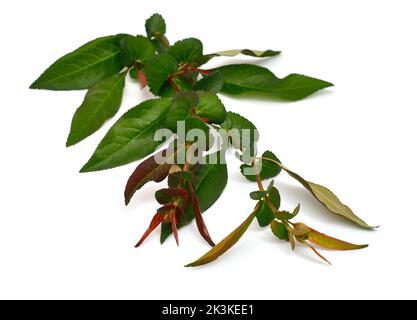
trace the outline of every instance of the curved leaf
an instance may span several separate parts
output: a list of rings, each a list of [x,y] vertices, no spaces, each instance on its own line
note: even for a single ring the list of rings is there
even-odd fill
[[[51,65],[29,88],[33,89],[62,90],[79,90],[88,89],[99,81],[119,72],[123,67],[121,60],[119,44],[120,38],[125,35],[115,35],[96,39],[86,44],[74,51],[64,56]]]
[[[275,161],[280,162],[280,161],[273,152],[269,151],[263,152],[262,158],[257,162],[257,166],[260,166],[261,170],[259,174],[262,180],[272,178],[278,176],[282,170],[282,169],[273,162],[264,159],[271,159]],[[243,176],[248,180],[252,182],[256,182],[256,175],[252,174],[246,174],[244,169],[253,168],[253,165],[242,164],[240,168]]]
[[[188,267],[195,267],[203,265],[212,262],[218,258],[226,252],[238,242],[243,235],[248,229],[255,217],[255,212],[253,212],[241,225],[220,242],[204,255],[195,261],[185,266]]]
[[[342,203],[336,195],[331,191],[325,187],[306,180],[296,173],[287,168],[280,163],[272,159],[264,158],[264,160],[269,160],[273,162],[284,170],[293,178],[303,185],[315,198],[331,212],[335,214],[339,215],[353,222],[362,227],[368,229],[372,229],[377,227],[371,226],[354,214],[352,210],[346,205]]]
[[[204,55],[199,61],[199,65],[205,64],[206,63],[212,59],[212,58],[222,56],[229,57],[233,57],[238,55],[241,54],[258,58],[271,57],[279,55],[281,53],[280,51],[270,50],[260,51],[262,50],[240,49],[236,49],[234,50],[230,50],[222,51],[211,54]]]
[[[148,37],[151,39],[158,36],[163,35],[166,33],[166,24],[162,16],[161,15],[156,13],[146,20],[145,25],[146,32]]]
[[[260,227],[265,227],[269,225],[274,219],[275,218],[273,209],[270,206],[267,200],[264,198],[259,201],[259,205],[256,211],[256,216],[258,223]],[[267,197],[269,201],[276,211],[277,210],[279,209],[281,203],[281,199],[280,195],[278,191],[275,187],[272,187]]]
[[[178,64],[176,60],[171,56],[167,54],[157,54],[159,55],[154,55],[147,59],[143,71],[147,78],[150,91],[155,95],[159,95],[161,89],[168,78],[172,74],[177,70]]]
[[[291,101],[300,100],[322,89],[333,86],[331,83],[321,80],[298,74],[292,74],[282,79],[275,76],[272,72],[265,68],[256,65],[242,64],[228,65],[211,70],[220,72],[224,78],[224,85],[221,92],[235,95],[243,93],[256,93]]]
[[[224,79],[221,73],[217,72],[213,72],[199,80],[195,86],[195,90],[199,90],[213,93],[217,93],[221,91],[224,85]]]
[[[314,243],[319,246],[326,249],[339,250],[354,250],[363,249],[368,247],[368,245],[358,245],[350,243],[331,237],[319,232],[312,229],[311,230],[308,234],[308,240],[313,243]]]
[[[270,227],[272,232],[275,236],[281,240],[285,240],[289,241],[289,236],[288,231],[284,224],[275,220],[271,222]]]
[[[207,211],[220,197],[227,183],[228,177],[227,166],[223,163],[218,162],[215,164],[208,163],[209,156],[205,157],[206,164],[202,164],[198,171],[196,173],[198,180],[194,185],[195,190],[198,200],[201,212]],[[194,218],[194,214],[192,206],[188,206],[183,217],[182,216],[177,227],[180,228],[192,222]],[[163,243],[172,232],[170,228],[169,224],[163,223],[161,233],[161,243]],[[220,160],[220,154],[217,159]]]
[[[222,102],[216,94],[208,92],[200,91],[198,93],[199,97],[199,101],[195,109],[195,113],[199,116],[208,119],[208,121],[214,123],[219,124],[224,122],[227,114],[224,106]]]
[[[122,101],[123,91],[125,84],[126,73],[121,74],[117,74],[101,81],[89,89],[83,102],[74,115],[71,126],[71,130],[67,140],[67,146],[71,146],[79,142],[89,136],[100,128],[105,122],[116,114],[120,107]]]
[[[139,164],[130,177],[126,185],[124,194],[125,198],[125,204],[128,205],[135,192],[147,183],[151,181],[157,182],[161,182],[168,176],[171,165],[167,162],[161,163],[156,162],[156,157],[155,155],[145,160]],[[159,154],[166,156],[167,150],[162,150]],[[168,157],[172,158],[175,156],[175,152],[173,155]]]
[[[259,135],[256,128],[254,124],[244,117],[236,113],[231,112],[227,112],[226,118],[224,122],[220,125],[223,129],[227,131],[233,146],[238,149],[242,151],[242,147],[253,147],[255,143],[259,138]],[[244,135],[245,129],[250,133],[249,137]]]
[[[86,172],[102,170],[117,167],[140,159],[154,152],[161,142],[155,141],[154,136],[156,131],[164,128],[165,116],[169,109],[171,104],[171,99],[167,98],[156,99],[148,100],[131,109],[122,116],[110,129],[98,146],[96,150],[90,159],[81,170],[81,172]]]
[[[184,63],[193,65],[202,57],[203,53],[203,45],[199,39],[193,38],[189,38],[187,39],[181,40],[175,43],[173,46],[169,48],[168,53],[176,59],[180,64],[184,64]]]
[[[151,41],[147,38],[143,36],[139,35],[135,36],[127,35],[121,39],[120,43],[121,53],[121,57],[123,62],[125,66],[129,67],[133,65],[137,61],[143,62],[147,59],[153,54],[155,50],[153,45]]]

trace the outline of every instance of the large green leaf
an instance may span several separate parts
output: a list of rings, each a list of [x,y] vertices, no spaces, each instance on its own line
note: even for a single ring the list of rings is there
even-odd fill
[[[322,89],[333,86],[331,83],[321,80],[298,74],[292,74],[282,79],[275,76],[272,72],[265,68],[255,65],[241,64],[223,66],[213,70],[221,73],[224,78],[224,85],[221,92],[235,95],[243,93],[254,93],[291,101],[300,100]]]
[[[171,55],[181,64],[187,63],[192,65],[196,63],[202,57],[203,53],[203,46],[200,40],[193,38],[189,38],[176,42],[170,49],[169,47],[168,53]]]
[[[70,133],[67,140],[67,146],[74,145],[87,137],[99,129],[105,122],[116,114],[120,107],[122,99],[125,82],[126,73],[117,74],[101,81],[89,89],[81,106],[77,110],[72,121]]]
[[[262,158],[265,158],[260,160],[255,164],[261,168],[260,173],[259,173],[262,180],[272,178],[276,176],[280,173],[282,169],[273,162],[263,159],[271,159],[275,161],[280,162],[280,161],[276,156],[275,154],[270,151],[267,151],[263,153]],[[256,182],[256,175],[253,175],[245,174],[245,169],[249,168],[253,168],[253,165],[243,164],[240,166],[241,172],[245,177],[246,179],[252,182]]]
[[[150,58],[146,60],[145,68],[143,70],[147,78],[149,87],[151,92],[156,95],[159,95],[161,89],[168,78],[172,74],[177,70],[178,64],[176,60],[171,56],[167,54],[152,55]]]
[[[154,136],[156,131],[164,128],[163,124],[165,120],[165,116],[169,109],[171,104],[171,99],[166,98],[156,99],[148,100],[131,109],[120,118],[110,129],[99,145],[90,159],[81,170],[81,172],[97,171],[112,168],[123,165],[142,158],[152,153],[162,142],[155,141]]]
[[[222,56],[229,57],[233,57],[238,55],[241,54],[258,58],[271,57],[279,55],[282,52],[278,51],[272,50],[268,50],[260,51],[262,50],[241,49],[236,49],[232,50],[227,50],[214,53],[205,55],[201,57],[199,61],[199,65],[205,64],[213,58]]]
[[[125,35],[117,35],[99,38],[88,43],[61,58],[51,65],[31,86],[32,89],[65,90],[77,90],[88,89],[99,81],[108,77],[120,71],[123,67],[119,45],[120,39]]]
[[[212,164],[208,163],[202,165],[196,173],[198,180],[194,187],[197,196],[201,211],[202,212],[207,210],[218,200],[227,184],[228,176],[226,164],[220,163],[218,154],[218,164]],[[180,219],[178,227],[180,228],[190,223],[194,218],[194,214],[192,205],[189,205],[183,217]],[[161,243],[163,243],[172,232],[170,224],[166,223],[162,224],[161,237]],[[204,161],[208,161],[208,156],[207,155]]]
[[[155,51],[154,47],[151,41],[147,38],[141,35],[136,36],[127,35],[121,39],[120,43],[121,53],[121,57],[123,62],[125,66],[129,67],[133,65],[135,61],[139,61],[142,63],[150,57]]]
[[[210,250],[204,255],[195,261],[185,266],[188,267],[195,267],[203,265],[211,262],[217,259],[235,245],[240,239],[248,229],[252,223],[255,217],[255,211],[237,228],[219,243]]]

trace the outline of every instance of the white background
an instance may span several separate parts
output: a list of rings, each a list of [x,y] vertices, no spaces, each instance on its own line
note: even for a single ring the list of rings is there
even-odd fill
[[[0,189],[0,298],[122,298],[135,299],[244,298],[267,299],[312,298],[417,298],[415,291],[417,266],[415,240],[417,219],[416,202],[416,180],[417,52],[415,38],[417,25],[415,1],[352,0],[228,1],[28,1],[0,1],[0,29],[2,42],[0,54],[1,107],[0,126],[1,148]],[[84,92],[28,91],[29,84],[54,60],[91,39],[104,35],[119,33],[144,33],[144,20],[154,12],[160,12],[167,20],[169,38],[173,41],[192,36],[201,38],[207,52],[236,48],[275,49],[284,51],[281,57],[257,62],[270,68],[279,76],[297,72],[334,82],[335,87],[298,103],[222,98],[228,108],[252,119],[261,132],[261,149],[272,149],[285,164],[308,179],[328,186],[359,215],[371,224],[382,225],[377,231],[365,231],[337,217],[330,216],[303,188],[283,175],[277,180],[284,199],[283,207],[290,209],[301,201],[300,220],[328,234],[357,243],[370,243],[369,249],[353,252],[323,252],[333,264],[330,268],[320,261],[306,248],[298,247],[293,254],[287,243],[277,241],[268,230],[261,230],[255,223],[234,249],[213,264],[192,270],[182,267],[208,250],[193,224],[180,232],[181,247],[177,248],[172,238],[160,247],[157,233],[152,235],[141,249],[133,249],[134,245],[149,223],[156,207],[153,195],[156,184],[147,185],[127,208],[123,204],[123,186],[136,163],[102,173],[82,174],[78,171],[116,118],[94,135],[75,147],[64,148],[72,115],[83,99]],[[236,227],[250,212],[254,204],[247,195],[256,187],[244,181],[238,171],[238,162],[231,161],[229,183],[221,199],[204,216],[214,239],[218,241]],[[122,107],[117,116],[150,95],[139,91],[136,83],[128,82]],[[249,58],[240,57],[233,61],[254,62]]]

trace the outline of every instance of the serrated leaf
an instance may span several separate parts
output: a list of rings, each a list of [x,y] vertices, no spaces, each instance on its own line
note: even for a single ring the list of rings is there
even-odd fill
[[[275,210],[278,210],[280,206],[281,200],[280,195],[278,191],[275,187],[272,187],[268,195],[269,204],[267,200],[267,199],[264,198],[259,201],[259,205],[257,210],[256,211],[256,216],[258,223],[260,227],[265,227],[269,225],[274,219],[274,210],[270,207],[269,203],[272,205]]]
[[[191,92],[182,92],[178,94],[173,98],[172,102],[172,106],[167,114],[165,123],[166,127],[175,132],[177,131],[177,121],[184,121],[188,117],[192,115],[192,109],[198,104],[199,100],[199,95],[195,92],[189,91]]]
[[[193,89],[192,85],[185,81],[180,77],[176,76],[172,76],[172,81],[176,83],[175,84],[181,93],[182,92],[187,92],[193,90]],[[159,95],[159,96],[164,97],[175,97],[178,93],[169,82],[165,82],[160,90]]]
[[[215,123],[219,123],[223,122],[226,116],[225,108],[220,99],[215,94],[204,92],[198,92],[191,91],[187,92],[182,92],[176,95],[173,100],[172,106],[166,117],[166,126],[176,133],[178,121],[182,121],[191,116],[196,116],[205,121],[206,122]]]
[[[259,135],[257,130],[253,123],[244,117],[236,113],[231,112],[227,112],[226,118],[224,122],[220,125],[228,134],[231,142],[234,147],[242,151],[245,151],[244,148],[251,149],[251,153],[253,151],[255,144],[259,139]]]
[[[260,173],[261,179],[263,180],[275,177],[281,173],[282,169],[273,162],[266,160],[262,159],[258,161],[256,165],[261,168]],[[256,175],[249,174],[245,174],[245,170],[249,168],[253,168],[253,165],[242,164],[240,168],[243,176],[248,180],[252,182],[256,182]],[[262,158],[269,159],[280,162],[280,160],[276,157],[274,153],[270,151],[263,152]]]
[[[181,64],[188,64],[193,65],[202,57],[203,53],[203,45],[199,39],[193,38],[189,38],[187,39],[181,40],[177,42],[171,47],[169,48],[168,53],[172,56]]]
[[[221,73],[217,72],[214,72],[210,74],[199,80],[195,86],[194,90],[207,91],[205,92],[217,93],[221,91],[224,85],[224,79]]]
[[[218,160],[216,164],[212,164],[208,163],[209,156],[206,156],[204,160],[208,164],[202,164],[198,171],[195,173],[198,180],[194,185],[195,190],[200,206],[201,212],[207,211],[220,197],[227,183],[228,178],[227,165],[219,162],[220,154],[218,154]],[[178,229],[188,224],[193,221],[194,215],[192,206],[189,206],[186,210],[184,216],[179,220]],[[161,243],[163,243],[172,232],[172,231],[168,223],[163,223],[161,233]]]
[[[99,129],[106,121],[114,116],[120,108],[125,84],[126,73],[114,75],[99,82],[89,89],[82,104],[75,113],[72,121],[70,133],[67,140],[67,146],[71,146],[81,141]]]
[[[120,43],[121,53],[121,57],[123,62],[125,66],[129,67],[133,65],[137,61],[143,62],[148,59],[152,55],[153,55],[155,51],[154,47],[152,43],[149,39],[145,37],[140,35],[135,36],[127,35],[121,39]]]
[[[273,234],[281,240],[289,240],[289,236],[288,231],[284,224],[275,220],[271,222],[270,227]]]
[[[126,112],[110,129],[103,139],[90,159],[81,170],[81,172],[97,171],[116,167],[138,160],[154,152],[161,143],[153,139],[156,131],[164,128],[165,117],[171,105],[171,99],[167,98],[153,99],[144,102]]]
[[[254,93],[291,101],[300,100],[322,89],[333,86],[331,83],[321,80],[298,74],[292,74],[282,79],[275,76],[272,72],[265,68],[256,65],[242,64],[228,65],[211,70],[220,72],[224,78],[224,84],[222,92],[234,95],[245,93]]]
[[[138,165],[132,174],[129,178],[126,185],[124,194],[125,198],[125,204],[128,205],[135,192],[147,183],[151,181],[160,182],[164,180],[168,175],[171,164],[167,162],[160,163],[156,161],[156,156],[152,156]],[[173,152],[172,155],[167,154],[167,150],[164,150],[159,153],[172,158],[176,155]]]
[[[274,217],[282,221],[287,221],[292,219],[297,216],[300,210],[301,205],[299,203],[295,209],[294,209],[292,213],[291,213],[288,211],[278,211],[274,212]]]
[[[62,57],[55,62],[31,85],[30,89],[65,90],[79,90],[88,89],[100,81],[120,71],[123,67],[121,60],[121,56],[119,44],[120,40],[124,35],[115,35],[96,39],[86,44],[74,51]]]
[[[203,265],[211,262],[217,259],[235,245],[249,228],[255,217],[255,211],[237,228],[219,243],[204,255],[195,261],[185,266],[188,267],[195,267]]]
[[[315,198],[331,212],[335,214],[339,215],[351,221],[364,228],[369,229],[377,228],[369,225],[357,216],[353,212],[347,205],[343,204],[335,194],[327,188],[318,184],[313,183],[306,180],[296,173],[287,168],[280,163],[272,161],[273,162],[284,170],[293,178],[303,185]]]
[[[200,117],[208,119],[209,122],[219,124],[224,122],[227,114],[224,106],[222,102],[216,94],[202,91],[198,91],[199,100],[195,110],[195,114]]]
[[[282,52],[278,51],[272,50],[268,50],[260,51],[262,50],[241,49],[236,49],[232,50],[227,50],[205,55],[200,59],[199,64],[200,65],[204,64],[211,60],[213,58],[222,56],[229,57],[233,57],[238,55],[241,54],[258,58],[271,57],[279,55]]]
[[[156,13],[146,20],[145,25],[146,32],[148,37],[151,39],[160,35],[164,35],[166,32],[166,24],[162,16],[161,15]]]
[[[168,78],[172,74],[177,70],[178,64],[176,60],[171,56],[167,54],[157,54],[159,55],[154,55],[147,59],[145,66],[143,70],[147,78],[150,91],[155,95],[159,95],[161,89]]]

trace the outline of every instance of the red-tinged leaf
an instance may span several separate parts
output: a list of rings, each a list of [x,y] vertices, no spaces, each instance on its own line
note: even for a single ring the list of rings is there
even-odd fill
[[[297,238],[299,241],[307,246],[320,258],[326,262],[330,265],[332,264],[322,255],[318,252],[315,248],[305,241],[299,238]]]
[[[175,211],[174,214],[172,216],[171,222],[172,226],[172,230],[174,235],[175,241],[176,239],[177,246],[179,246],[179,237],[177,228],[177,224],[176,213]]]
[[[188,191],[182,188],[166,188],[168,189],[163,189],[159,190],[155,193],[155,197],[159,204],[166,204],[173,201],[176,198],[181,198],[184,202],[188,202],[189,196],[189,195]]]
[[[194,267],[203,265],[212,262],[218,258],[226,252],[238,242],[245,232],[246,232],[253,221],[256,215],[257,206],[255,209],[243,223],[219,243],[204,255],[195,261],[185,266],[188,267]]]
[[[192,201],[195,219],[197,224],[198,229],[202,237],[214,248],[215,244],[211,238],[211,237],[205,224],[196,194],[193,186],[191,182],[190,181],[189,185]]]
[[[135,246],[136,248],[140,246],[146,239],[160,224],[163,220],[163,215],[156,213],[153,218],[148,228],[139,241]]]
[[[170,164],[164,163],[161,164],[156,162],[156,154],[141,163],[134,171],[130,177],[126,185],[125,192],[125,200],[126,206],[130,201],[135,192],[148,182],[152,181],[159,182],[163,181],[168,175],[170,167]],[[166,154],[166,150],[160,152],[160,154]]]
[[[315,230],[311,229],[311,230],[308,234],[308,241],[309,241],[321,247],[326,249],[337,250],[354,250],[363,249],[369,246],[367,245],[358,245],[343,241],[326,235]]]

